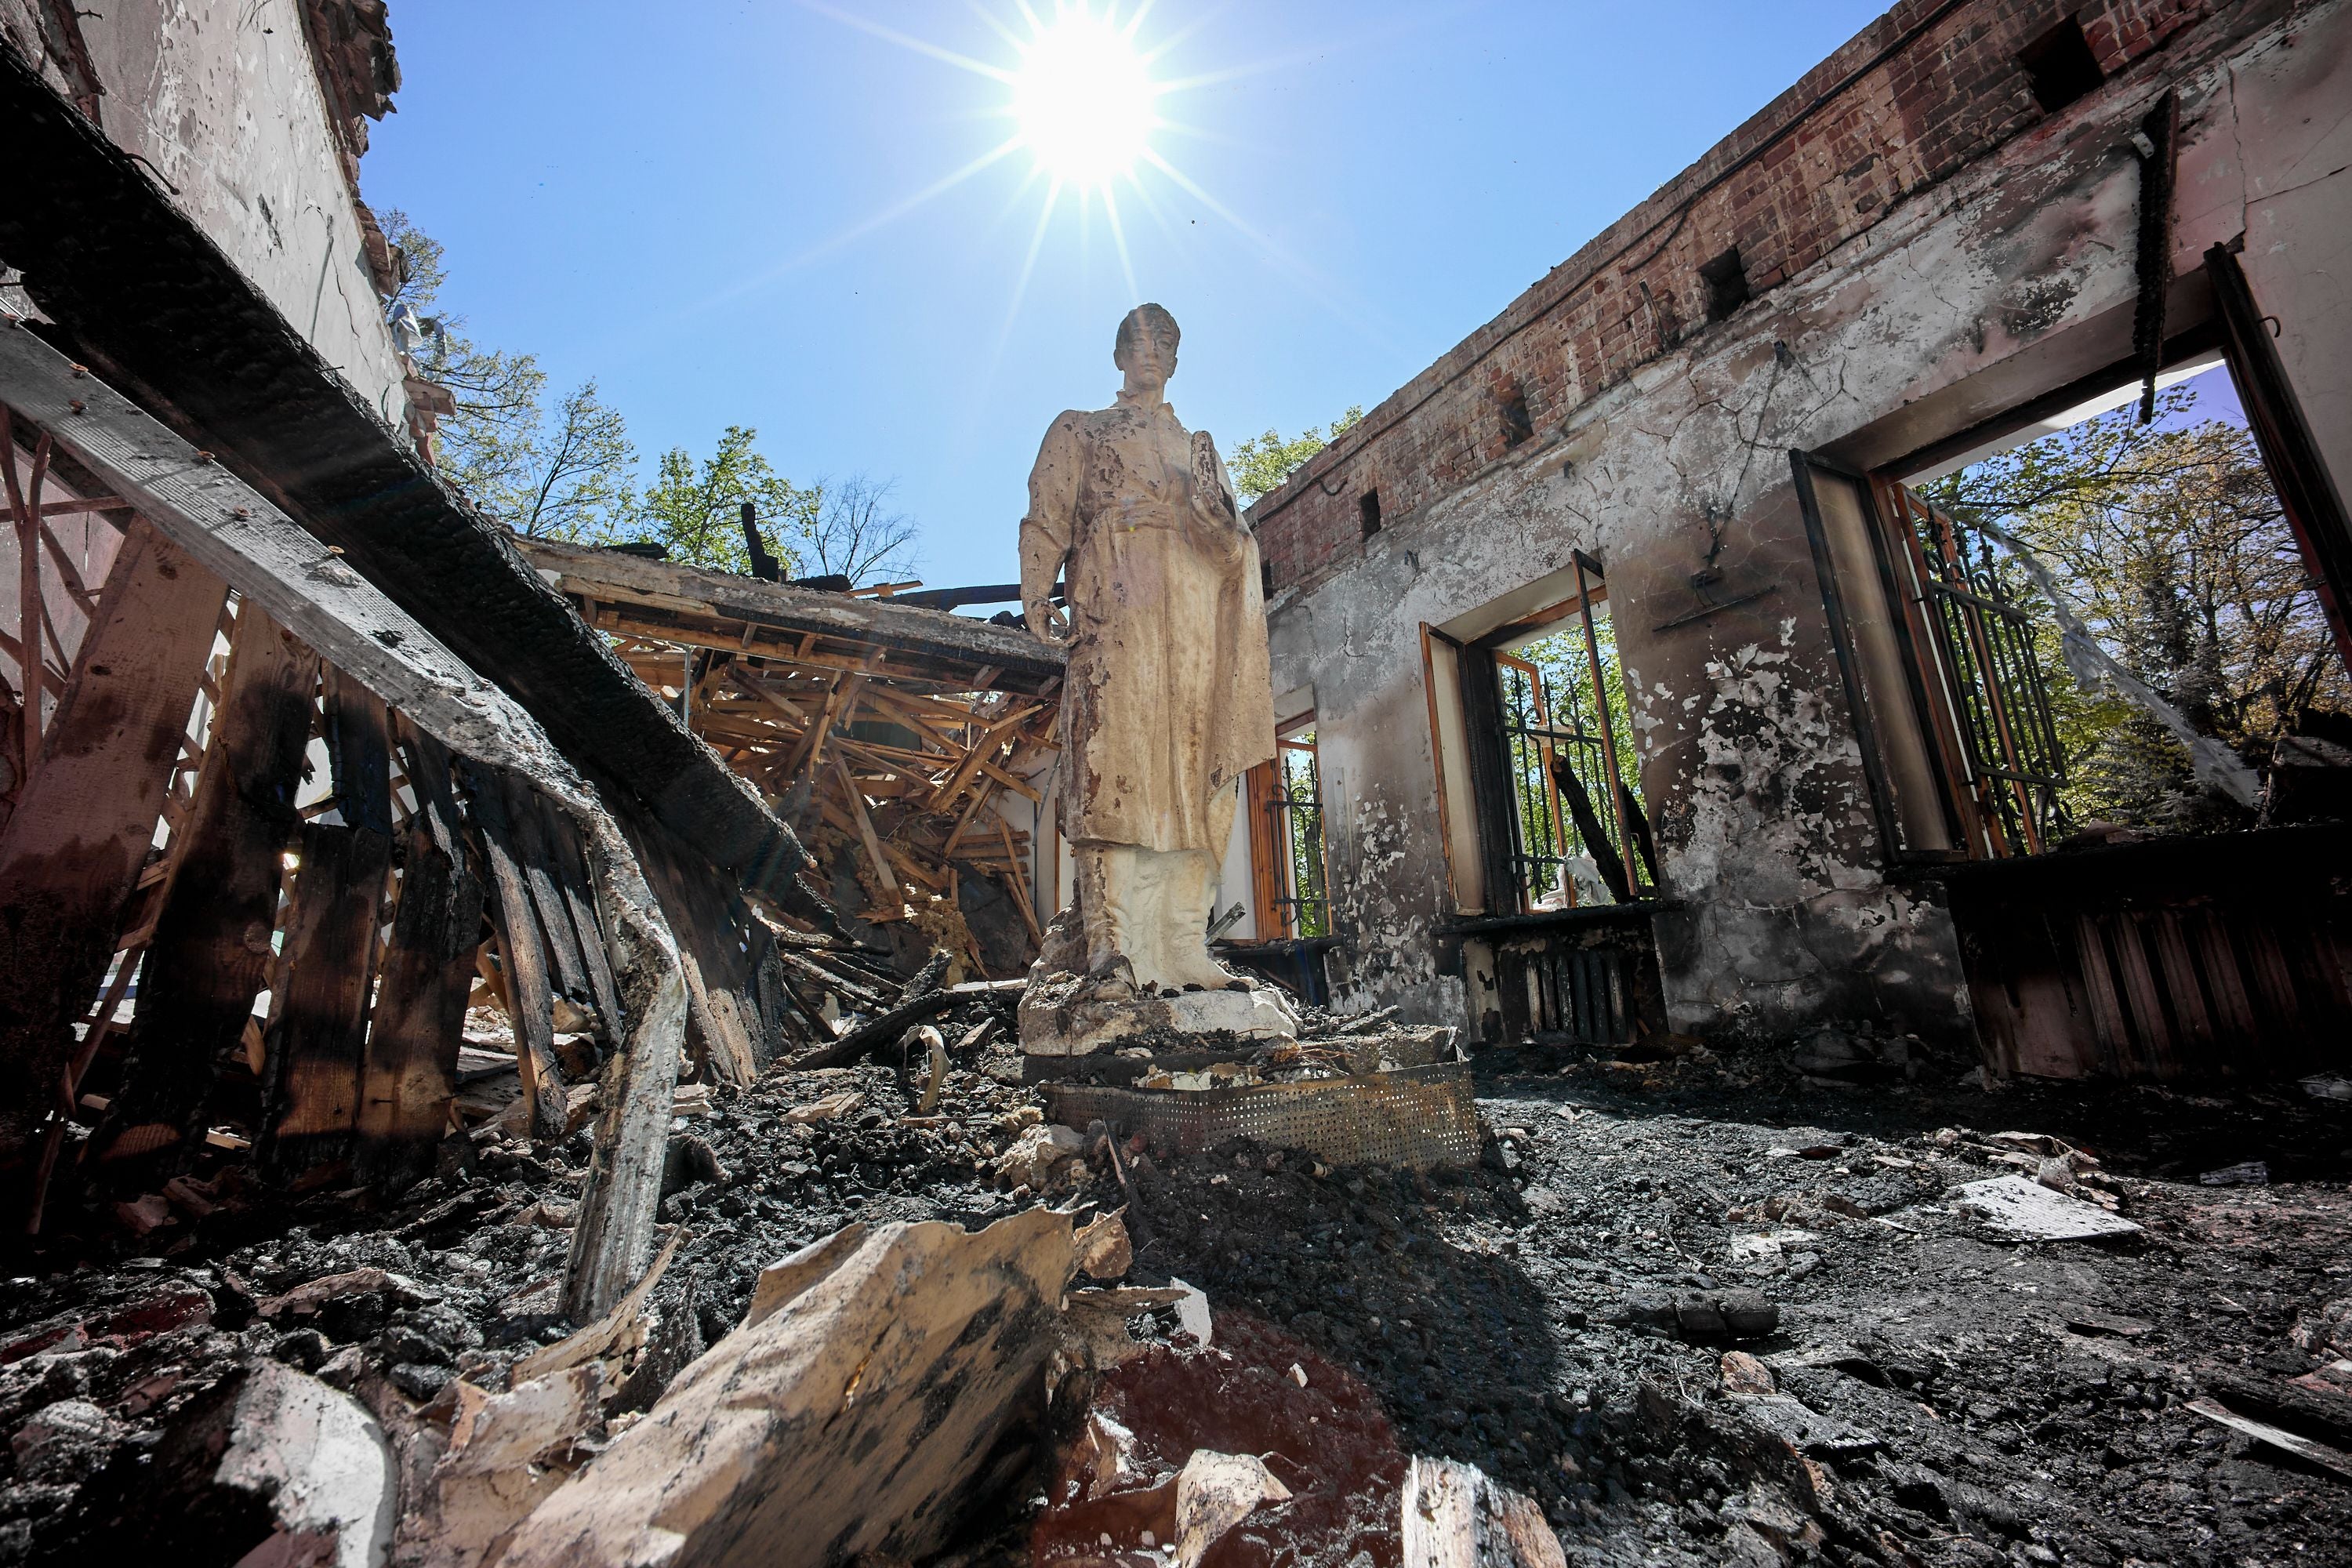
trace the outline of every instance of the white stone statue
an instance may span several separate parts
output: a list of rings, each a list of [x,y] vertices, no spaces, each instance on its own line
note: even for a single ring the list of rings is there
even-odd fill
[[[1061,714],[1060,828],[1076,851],[1075,900],[1049,931],[1023,1011],[1024,1045],[1034,1054],[1078,1054],[1116,1036],[1157,1028],[1287,1036],[1296,1020],[1276,992],[1239,978],[1213,959],[1204,934],[1244,771],[1276,754],[1259,552],[1208,433],[1187,433],[1162,395],[1176,365],[1179,328],[1164,308],[1147,303],[1120,322],[1113,353],[1125,383],[1110,408],[1062,413],[1049,428],[1030,479],[1030,505],[1020,529],[1023,604],[1032,631],[1069,649]],[[1057,574],[1066,565],[1067,620],[1050,603]]]

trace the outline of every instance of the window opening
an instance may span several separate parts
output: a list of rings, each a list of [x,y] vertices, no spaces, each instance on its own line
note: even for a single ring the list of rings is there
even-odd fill
[[[2069,16],[2037,37],[2016,56],[2021,66],[2026,70],[2035,100],[2045,112],[2054,113],[2092,92],[2104,84],[2105,76],[2076,17]]]
[[[1736,312],[1751,299],[1751,289],[1738,248],[1735,246],[1699,268],[1699,274],[1707,289],[1707,320],[1712,322],[1726,320]]]
[[[1524,389],[1515,383],[1505,385],[1500,399],[1507,447],[1515,447],[1532,437],[1534,432],[1531,415]]]
[[[2032,586],[2012,563],[1998,560],[1986,531],[1937,508],[1916,491],[1894,484],[1884,491],[1899,534],[1898,570],[1934,647],[1936,679],[1961,737],[1967,763],[1967,784],[1997,855],[2037,853],[2068,828],[2065,755],[2059,742],[2032,609]]]
[[[1314,731],[1309,727],[1279,737],[1275,759],[1250,771],[1246,798],[1253,815],[1251,839],[1258,925],[1262,938],[1317,938],[1331,934],[1318,748]]]
[[[1630,718],[1613,636],[1597,579],[1586,577],[1581,561],[1579,569],[1583,595],[1577,611],[1512,647],[1493,651],[1511,822],[1511,863],[1522,909],[1530,911],[1635,901],[1655,889],[1655,855],[1640,800]]]
[[[1359,504],[1362,537],[1368,540],[1380,531],[1382,524],[1381,499],[1377,489],[1365,491],[1360,496]]]
[[[2070,835],[2225,832],[2319,810],[2330,769],[2308,763],[2352,750],[2352,683],[2313,569],[2249,424],[2231,370],[2210,355],[2164,373],[2153,423],[2139,425],[2133,382],[1912,480],[1881,487],[1907,587],[1935,654],[1930,662],[1963,754],[1976,854],[2027,854]]]

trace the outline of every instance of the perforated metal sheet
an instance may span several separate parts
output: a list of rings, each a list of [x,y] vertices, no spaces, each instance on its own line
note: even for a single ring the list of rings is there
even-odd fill
[[[1302,1149],[1332,1164],[1379,1164],[1418,1169],[1476,1162],[1478,1141],[1472,1079],[1466,1063],[1441,1063],[1383,1072],[1233,1089],[1147,1090],[1082,1085],[1049,1085],[1046,1090],[1056,1121],[1080,1129],[1099,1119],[1122,1136],[1143,1131],[1155,1148],[1195,1152],[1238,1136],[1274,1147]]]

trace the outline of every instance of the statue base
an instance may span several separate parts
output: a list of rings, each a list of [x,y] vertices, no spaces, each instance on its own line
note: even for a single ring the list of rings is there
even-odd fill
[[[1022,1049],[1031,1057],[1065,1058],[1145,1044],[1162,1051],[1184,1045],[1241,1044],[1296,1038],[1299,1021],[1288,999],[1276,988],[1238,980],[1228,988],[1139,994],[1122,976],[1097,977],[1033,972],[1017,1013]]]

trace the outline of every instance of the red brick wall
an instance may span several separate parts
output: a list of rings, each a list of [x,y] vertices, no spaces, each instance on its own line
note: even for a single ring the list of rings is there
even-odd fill
[[[1736,244],[1754,293],[1763,295],[1877,223],[1902,199],[1936,184],[2044,119],[2017,53],[2072,13],[2110,80],[2224,0],[1908,0],[1887,13],[1387,402],[1255,507],[1254,516],[1274,588],[1312,584],[1353,558],[1361,544],[1358,496],[1377,486],[1387,519],[1397,521],[1472,478],[1507,451],[1503,400],[1514,386],[1523,392],[1538,437],[1577,407],[1706,326],[1706,289],[1697,269]]]

